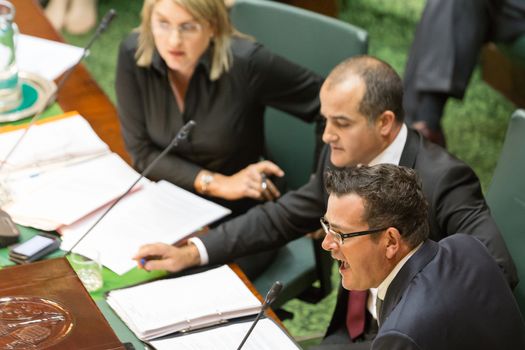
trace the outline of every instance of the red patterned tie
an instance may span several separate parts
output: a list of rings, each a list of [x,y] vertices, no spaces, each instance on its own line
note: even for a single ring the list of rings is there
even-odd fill
[[[347,329],[352,340],[354,340],[358,337],[364,333],[365,325],[365,314],[368,291],[350,291],[349,294],[347,310],[346,323]]]

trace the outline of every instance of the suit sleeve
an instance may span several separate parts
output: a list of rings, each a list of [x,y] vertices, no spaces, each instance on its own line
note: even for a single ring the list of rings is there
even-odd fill
[[[434,217],[443,234],[448,235],[459,233],[466,233],[475,237],[483,243],[504,273],[509,285],[513,288],[518,284],[518,278],[516,268],[504,241],[484,199],[477,176],[468,166],[460,162],[455,162],[437,179],[436,188],[432,201],[434,208]]]
[[[371,350],[423,350],[416,343],[414,340],[407,335],[403,333],[395,331],[388,331],[388,332],[378,335],[372,344]]]
[[[163,150],[153,141],[148,133],[145,120],[146,109],[143,104],[144,94],[141,88],[147,88],[140,85],[139,72],[142,68],[137,66],[134,57],[134,49],[130,48],[134,37],[130,37],[120,45],[116,76],[116,91],[118,106],[118,111],[122,133],[126,147],[132,157],[134,167],[139,171],[143,171]],[[188,190],[193,190],[194,180],[201,167],[171,153],[162,158],[152,170],[148,177],[152,179],[165,179]]]
[[[297,190],[288,193],[275,202],[268,202],[253,208],[245,214],[229,221],[203,235],[201,239],[207,250],[210,264],[224,263],[236,258],[277,247],[302,236],[320,227],[319,219],[326,211],[326,194],[323,183],[323,172],[329,158],[328,149],[324,149],[321,161],[316,173],[307,184]]]

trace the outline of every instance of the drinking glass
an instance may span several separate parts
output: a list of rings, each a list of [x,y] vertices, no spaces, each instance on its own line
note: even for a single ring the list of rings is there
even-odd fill
[[[84,285],[89,292],[95,291],[99,289],[103,286],[102,267],[100,260],[100,254],[96,251],[89,255],[94,259],[79,254],[73,253],[71,256],[71,264],[73,268]]]
[[[18,77],[18,71],[16,63],[16,41],[18,33],[18,28],[14,22],[15,10],[14,6],[8,1],[4,0],[0,0],[0,113],[11,110],[19,106],[22,99],[21,90]]]

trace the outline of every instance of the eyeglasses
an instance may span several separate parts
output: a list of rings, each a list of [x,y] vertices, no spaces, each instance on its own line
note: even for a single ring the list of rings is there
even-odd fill
[[[155,35],[170,37],[175,30],[178,34],[181,39],[186,39],[194,37],[201,33],[203,28],[202,24],[196,21],[186,22],[174,27],[166,21],[157,19],[152,19],[152,30]]]
[[[387,229],[388,227],[381,228],[377,228],[361,231],[350,233],[342,233],[337,231],[333,229],[328,221],[323,217],[319,220],[323,229],[326,234],[330,234],[335,241],[340,245],[344,244],[344,239],[359,236],[371,234],[379,232]]]

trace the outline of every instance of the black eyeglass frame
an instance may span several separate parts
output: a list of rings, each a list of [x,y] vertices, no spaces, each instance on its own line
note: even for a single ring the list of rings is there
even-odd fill
[[[379,232],[388,229],[388,227],[381,228],[377,228],[361,231],[349,233],[342,233],[335,230],[331,228],[330,224],[325,217],[321,217],[320,220],[321,225],[325,233],[338,237],[337,242],[342,245],[345,239],[360,236],[367,235]]]

